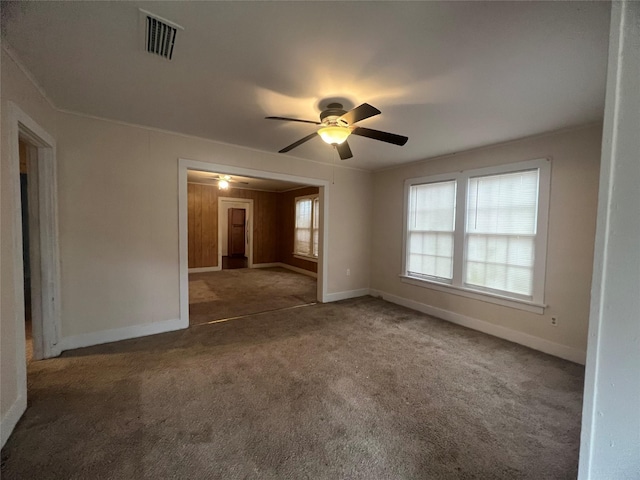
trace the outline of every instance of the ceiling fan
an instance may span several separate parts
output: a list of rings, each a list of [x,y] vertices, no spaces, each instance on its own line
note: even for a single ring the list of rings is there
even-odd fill
[[[381,114],[380,110],[366,103],[360,105],[349,111],[345,111],[341,103],[330,103],[320,114],[320,122],[315,121],[273,116],[264,117],[268,119],[290,121],[314,124],[322,126],[317,131],[303,138],[280,150],[279,153],[285,153],[319,135],[322,140],[336,148],[341,159],[343,160],[354,157],[347,141],[348,136],[353,134],[396,145],[403,146],[408,141],[408,137],[391,133],[355,126],[354,124],[365,119]]]
[[[234,181],[230,175],[217,175],[212,177],[213,181],[217,180],[219,189],[224,190],[228,189],[231,184],[245,185],[249,185],[249,182],[235,180]]]

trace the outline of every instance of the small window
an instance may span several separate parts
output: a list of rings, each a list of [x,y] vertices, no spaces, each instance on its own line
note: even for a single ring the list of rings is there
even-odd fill
[[[310,195],[312,196],[296,197],[295,202],[294,255],[317,259],[318,255],[319,229],[319,199],[318,195]]]
[[[405,279],[441,286],[455,293],[482,299],[478,294],[510,300],[543,308],[546,253],[546,239],[550,176],[550,161],[543,159],[523,163],[406,180],[406,220],[403,273]]]

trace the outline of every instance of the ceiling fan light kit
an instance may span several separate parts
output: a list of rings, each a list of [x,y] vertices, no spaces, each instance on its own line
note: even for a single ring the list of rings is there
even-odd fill
[[[329,126],[321,128],[317,132],[325,143],[332,145],[337,145],[341,144],[346,141],[351,132],[347,127],[335,126]]]
[[[408,137],[376,130],[354,126],[356,122],[381,114],[380,110],[366,103],[360,105],[349,111],[344,110],[342,104],[336,103],[331,103],[320,114],[320,122],[284,117],[274,116],[264,117],[267,119],[298,122],[319,125],[320,127],[317,131],[280,150],[279,153],[285,153],[317,136],[321,137],[324,142],[334,146],[342,160],[354,157],[346,139],[352,134],[400,146],[406,144]]]

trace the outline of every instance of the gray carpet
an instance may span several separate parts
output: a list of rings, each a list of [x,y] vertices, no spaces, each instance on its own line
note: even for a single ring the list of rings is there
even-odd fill
[[[315,278],[286,269],[278,267],[274,268],[246,269],[236,269],[202,273],[193,273],[189,275],[189,313],[191,326],[216,320],[287,308],[315,302],[317,297],[317,283]]]
[[[583,367],[376,299],[364,298],[275,312],[144,338],[67,352],[60,358],[29,364],[29,408],[2,452],[2,479],[567,479],[576,478],[583,379]]]

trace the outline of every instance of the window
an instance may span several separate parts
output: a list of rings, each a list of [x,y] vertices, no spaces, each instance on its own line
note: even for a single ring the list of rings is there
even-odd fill
[[[294,240],[294,255],[317,259],[318,255],[319,223],[319,199],[318,195],[309,195],[311,196],[296,197],[295,202],[295,217]]]
[[[466,244],[467,250],[465,284],[523,295],[529,297],[533,296],[533,262],[534,258],[539,174],[538,169],[521,172],[479,177],[469,179],[467,199],[466,232]]]
[[[550,162],[545,159],[510,165],[409,180],[405,181],[406,199],[406,235],[404,261],[402,277],[410,283],[442,289],[454,293],[517,307],[541,313],[543,307],[547,220],[550,173]]]
[[[444,279],[451,280],[453,275],[453,250],[455,223],[455,213],[456,181],[451,181],[433,183],[413,186],[410,191],[408,230],[408,272],[417,276],[427,276]]]

